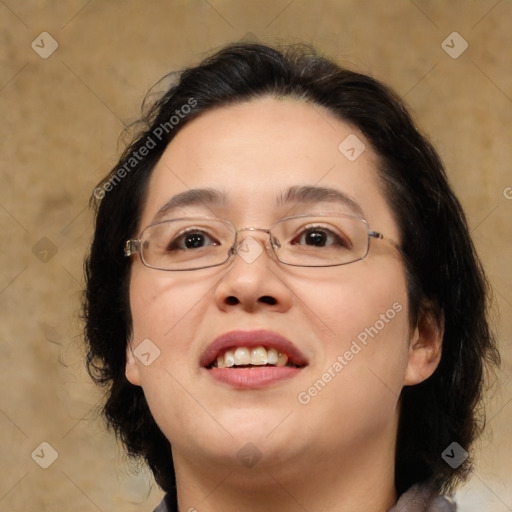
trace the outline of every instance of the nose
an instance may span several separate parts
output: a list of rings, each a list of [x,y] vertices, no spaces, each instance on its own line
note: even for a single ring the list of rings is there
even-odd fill
[[[244,228],[239,230],[243,234],[238,236],[233,251],[232,261],[229,268],[220,280],[215,291],[215,300],[218,307],[225,312],[234,308],[252,312],[263,309],[268,309],[278,312],[284,312],[290,308],[292,301],[292,292],[283,279],[281,267],[273,251],[268,229],[250,228]]]

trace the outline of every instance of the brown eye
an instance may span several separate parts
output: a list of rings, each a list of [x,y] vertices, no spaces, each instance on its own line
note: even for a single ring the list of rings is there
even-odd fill
[[[336,246],[351,247],[351,245],[348,239],[339,236],[327,228],[319,227],[313,227],[305,230],[301,235],[291,242],[293,244],[298,244],[316,247]]]
[[[209,245],[219,245],[219,242],[216,241],[205,232],[198,230],[191,230],[182,234],[171,241],[166,248],[166,251],[195,249],[202,248]]]

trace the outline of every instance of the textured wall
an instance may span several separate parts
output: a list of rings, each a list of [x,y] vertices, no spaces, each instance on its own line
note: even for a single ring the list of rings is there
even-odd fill
[[[97,417],[99,395],[84,371],[78,312],[82,282],[82,260],[92,234],[88,198],[96,182],[113,165],[122,148],[116,144],[122,127],[136,118],[143,95],[164,73],[193,63],[226,42],[250,38],[266,42],[307,41],[343,63],[386,81],[404,97],[444,158],[454,188],[467,212],[472,233],[494,288],[499,338],[503,356],[500,390],[489,399],[489,432],[480,445],[476,474],[458,494],[462,511],[512,511],[511,439],[512,402],[512,246],[511,237],[512,189],[511,156],[512,144],[512,3],[508,0],[453,1],[301,0],[177,0],[164,2],[135,0],[70,0],[65,2],[0,0],[0,112],[1,176],[0,199],[0,304],[2,319],[0,326],[0,511],[65,511],[124,510],[151,510],[161,494],[148,475],[127,464],[124,457]],[[39,443],[48,442],[59,455],[47,469],[40,467],[53,461],[51,448]],[[54,41],[59,47],[49,56]]]

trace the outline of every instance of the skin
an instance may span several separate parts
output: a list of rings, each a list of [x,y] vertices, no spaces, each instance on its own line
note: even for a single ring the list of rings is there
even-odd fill
[[[173,447],[180,510],[217,511],[386,511],[397,501],[394,485],[394,454],[401,387],[421,382],[432,374],[440,360],[442,328],[426,315],[410,328],[404,267],[398,250],[385,240],[372,240],[367,258],[349,265],[326,268],[289,267],[274,260],[268,251],[249,264],[237,255],[221,267],[185,272],[167,272],[146,268],[137,257],[133,261],[130,286],[133,333],[129,341],[126,374],[131,383],[142,386],[153,416]],[[360,205],[371,228],[398,242],[400,234],[377,178],[378,159],[361,133],[323,109],[297,100],[266,97],[207,112],[185,126],[172,140],[152,174],[140,225],[141,230],[151,222],[158,209],[175,194],[197,187],[211,187],[225,192],[230,202],[214,208],[192,207],[179,211],[180,215],[216,215],[233,223],[237,227],[265,227],[290,214],[308,213],[309,205],[289,205],[275,209],[274,197],[293,185],[329,186],[348,194]],[[218,336],[233,329],[263,329],[275,331],[290,339],[308,359],[309,365],[295,377],[262,389],[241,391],[213,380],[198,362],[203,351]],[[306,406],[297,400],[350,346],[359,333],[376,322],[396,302],[404,307]],[[337,147],[351,133],[364,142],[367,149],[354,161],[349,161]],[[160,355],[149,367],[142,364],[132,352],[147,337],[160,349]],[[263,457],[252,467],[242,464],[236,454],[248,441],[254,444]],[[252,232],[250,236],[265,244],[268,235]]]

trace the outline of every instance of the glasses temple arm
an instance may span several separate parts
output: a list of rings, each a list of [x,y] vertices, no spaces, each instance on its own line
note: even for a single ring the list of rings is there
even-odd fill
[[[124,250],[124,254],[127,258],[128,257],[140,251],[140,240],[129,240],[125,242]]]

